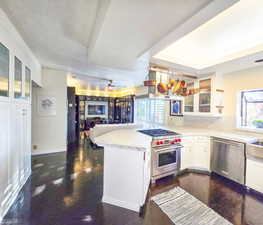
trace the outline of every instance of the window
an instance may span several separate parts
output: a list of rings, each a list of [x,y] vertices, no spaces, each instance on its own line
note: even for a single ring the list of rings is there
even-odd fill
[[[242,91],[241,94],[241,105],[240,103],[241,119],[240,124],[242,128],[255,128],[262,129],[263,131],[263,90],[252,90],[248,91]]]
[[[148,122],[162,124],[164,124],[165,120],[165,102],[164,100],[156,99],[137,99],[136,102],[136,111],[137,121]]]
[[[0,96],[3,96],[8,97],[9,95],[9,51],[4,45],[0,43]]]

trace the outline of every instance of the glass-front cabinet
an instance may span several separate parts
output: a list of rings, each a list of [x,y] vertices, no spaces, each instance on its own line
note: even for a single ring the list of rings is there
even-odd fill
[[[8,48],[6,48],[1,42],[0,44],[0,97],[9,97],[9,60],[9,52]]]
[[[21,100],[26,99],[24,100],[30,101],[31,95],[31,76],[32,76],[30,68],[24,65],[24,63],[15,55],[11,52],[9,50],[5,45],[0,42],[0,100],[6,101],[10,99]]]
[[[25,67],[25,97],[26,99],[30,99],[31,93],[31,70],[27,67]]]
[[[14,98],[18,99],[22,97],[22,63],[16,56],[14,59]]]
[[[196,94],[184,97],[184,115],[201,116],[222,116],[223,108],[224,108],[223,103],[223,95],[224,91],[222,85],[222,76],[218,74],[213,74],[213,75],[194,80],[187,83],[187,88],[197,90]]]
[[[187,112],[194,112],[194,95],[190,95],[185,97],[184,106],[184,111]],[[187,84],[187,88],[190,89],[194,89],[194,82],[191,82]]]
[[[209,78],[210,79],[200,80],[199,83],[199,112],[207,112],[207,113],[211,112],[211,79]]]

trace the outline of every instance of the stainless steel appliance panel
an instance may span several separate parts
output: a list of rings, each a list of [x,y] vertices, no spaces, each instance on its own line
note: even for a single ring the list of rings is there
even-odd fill
[[[152,164],[152,175],[154,176],[158,176],[162,174],[167,172],[172,171],[176,172],[179,167],[180,169],[180,148],[176,147],[172,148],[165,148],[153,149],[152,156],[153,157]]]
[[[231,179],[241,184],[245,184],[245,144],[237,142],[226,140],[225,139],[213,138],[212,145],[211,168],[212,171],[230,179]]]

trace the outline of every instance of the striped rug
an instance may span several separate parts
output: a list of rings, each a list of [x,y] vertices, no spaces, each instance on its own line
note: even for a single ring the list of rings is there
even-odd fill
[[[229,222],[221,216],[214,211],[208,207],[203,203],[179,187],[178,187],[152,197],[152,199],[171,220],[175,225],[234,225]]]

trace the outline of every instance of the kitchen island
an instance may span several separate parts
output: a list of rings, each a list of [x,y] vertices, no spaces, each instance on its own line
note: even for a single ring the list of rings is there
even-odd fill
[[[151,154],[151,138],[136,131],[136,129],[118,129],[95,138],[95,143],[104,147],[104,176],[103,197],[101,201],[114,205],[132,210],[138,212],[145,202],[150,182],[151,168],[151,160],[150,162]]]
[[[103,202],[122,207],[133,210],[138,212],[145,201],[151,177],[151,137],[138,132],[137,130],[143,128],[134,128],[130,129],[121,129],[110,131],[100,136],[94,137],[95,143],[104,147],[104,175]],[[211,137],[223,138],[244,143],[250,143],[256,140],[258,136],[243,134],[239,132],[228,132],[213,130],[202,129],[186,127],[168,127],[161,127],[161,128],[177,132],[181,134],[183,148],[181,152],[181,170],[188,169],[204,170],[210,172],[210,156],[211,152],[210,145],[210,141]]]

